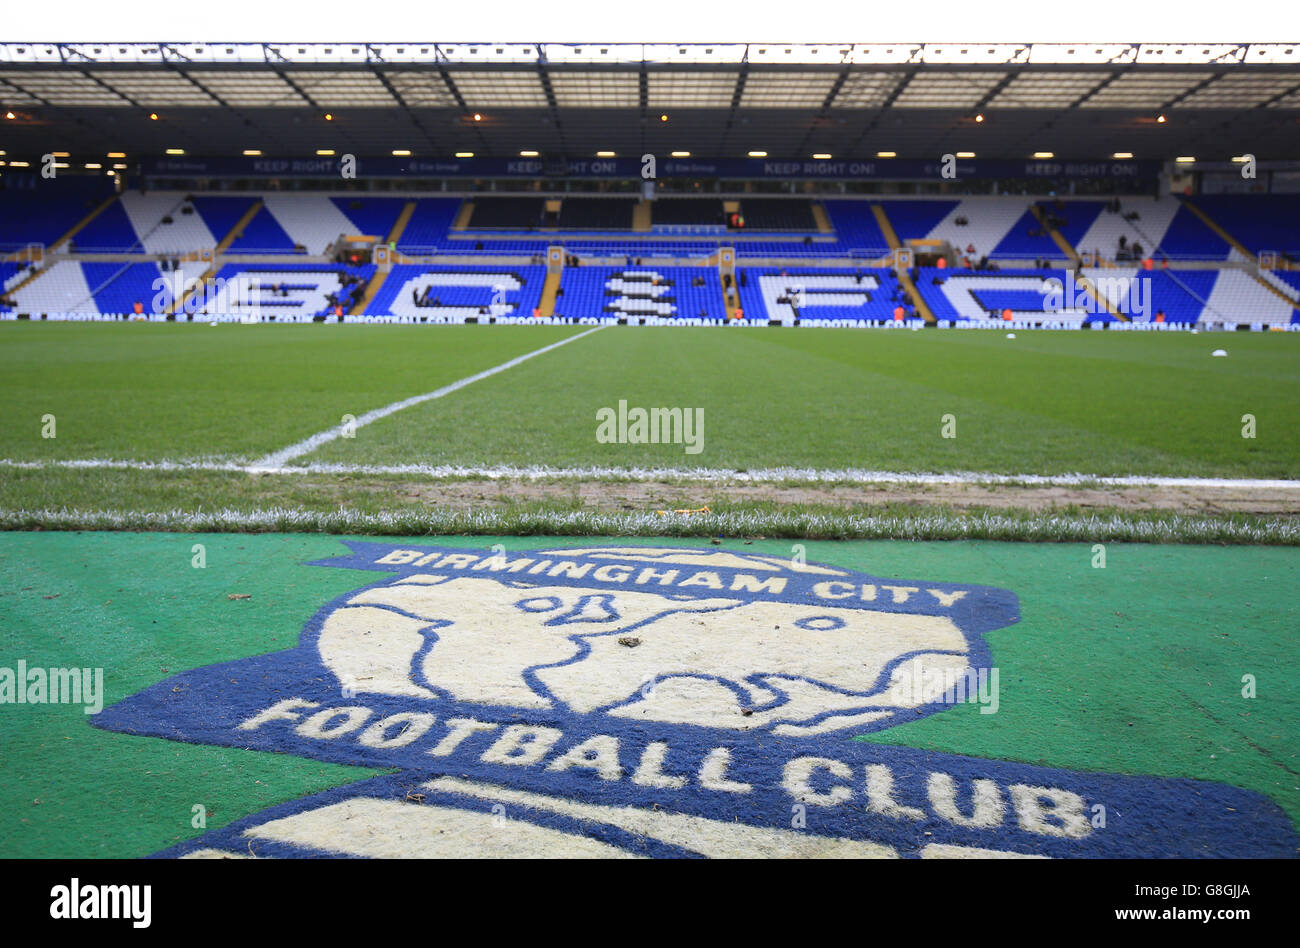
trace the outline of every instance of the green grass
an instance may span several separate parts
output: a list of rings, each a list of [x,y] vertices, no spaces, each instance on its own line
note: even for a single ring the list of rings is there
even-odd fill
[[[440,328],[392,326],[67,324],[0,322],[0,395],[6,419],[0,427],[0,457],[18,460],[108,458],[149,461],[163,458],[258,457],[340,423],[343,413],[360,414],[405,397],[429,391],[582,331],[575,327],[527,326],[504,332],[485,332],[474,326]],[[41,438],[42,415],[56,415],[56,439]]]
[[[1022,333],[1012,341],[999,332],[945,331],[610,329],[445,399],[384,419],[348,440],[332,442],[307,459],[343,463],[527,464],[747,468],[783,466],[909,471],[975,471],[1005,473],[1265,477],[1300,477],[1300,339],[1292,337],[1072,332]],[[596,411],[624,399],[631,405],[704,408],[704,451],[688,456],[680,445],[597,444]],[[1243,440],[1241,416],[1255,414],[1258,438]],[[955,416],[956,438],[941,438],[942,418]],[[1208,353],[1222,344],[1231,350],[1229,359],[1212,359]]]
[[[1300,339],[1291,334],[1196,335],[1167,333],[1026,332],[1009,341],[1002,332],[651,328],[613,327],[439,399],[392,415],[301,460],[339,463],[740,468],[794,467],[1050,474],[1300,477]],[[0,430],[0,457],[28,460],[47,458],[256,458],[383,404],[424,392],[580,331],[579,327],[468,327],[56,325],[0,324],[0,388],[8,421]],[[597,444],[596,411],[624,399],[632,406],[674,406],[704,410],[704,451],[688,456],[681,445]],[[41,415],[57,415],[58,438],[40,438]],[[1241,437],[1244,414],[1256,416],[1257,438]],[[955,417],[956,438],[941,438],[942,418]],[[1211,359],[1209,352],[1227,347],[1228,359]]]
[[[636,505],[622,501],[616,490],[599,502],[583,496],[572,481],[544,499],[493,500],[484,495],[471,504],[442,502],[438,482],[401,476],[327,473],[252,475],[237,471],[185,471],[69,469],[12,469],[0,481],[0,530],[13,529],[364,533],[403,536],[455,533],[467,535],[597,535],[703,537],[774,537],[834,539],[989,540],[1300,545],[1300,518],[1228,513],[1181,514],[1165,510],[1082,509],[1069,505],[1038,511],[859,500],[797,503],[728,499],[704,484],[686,488],[690,501],[669,484],[656,484]],[[708,514],[662,515],[657,511],[679,509],[685,502],[693,509],[708,506]]]
[[[1002,332],[656,328],[608,328],[440,398],[395,413],[292,462],[296,464],[543,466],[558,468],[793,469],[1300,478],[1300,339],[1293,335],[1026,332],[1009,341]],[[581,332],[583,327],[222,326],[0,323],[1,459],[27,461],[97,459],[248,462],[380,406],[426,392]],[[1293,517],[1060,509],[1026,512],[872,503],[869,491],[850,504],[729,502],[698,484],[699,503],[712,506],[710,517],[669,524],[650,509],[592,508],[577,494],[470,507],[442,502],[428,477],[389,478],[336,473],[252,478],[242,471],[0,468],[0,523],[11,528],[348,531],[385,533],[484,532],[947,538],[1294,544],[1300,526]],[[688,455],[681,444],[598,444],[596,412],[622,400],[631,406],[703,409],[704,450]],[[57,417],[57,438],[41,438],[42,415]],[[1255,415],[1257,438],[1242,438],[1242,415]],[[956,438],[940,436],[946,415],[955,419]],[[1222,345],[1228,359],[1208,356]]]

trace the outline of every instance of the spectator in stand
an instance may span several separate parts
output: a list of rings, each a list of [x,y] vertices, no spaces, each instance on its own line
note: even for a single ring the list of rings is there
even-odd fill
[[[1005,321],[1013,321],[1013,311],[1009,308],[1005,308],[1002,312],[1002,319]]]
[[[143,315],[144,308],[142,301],[136,300],[133,304],[133,311],[135,315]]]
[[[1166,315],[1163,309],[1159,309],[1156,314],[1155,321],[1157,323],[1164,323],[1166,320]]]

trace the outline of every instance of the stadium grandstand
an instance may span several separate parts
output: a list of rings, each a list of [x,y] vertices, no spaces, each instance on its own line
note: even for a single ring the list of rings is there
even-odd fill
[[[1072,327],[1122,326],[1284,329],[1300,326],[1300,72],[1290,45],[947,45],[95,44],[0,44],[0,318],[456,323],[510,321]]]

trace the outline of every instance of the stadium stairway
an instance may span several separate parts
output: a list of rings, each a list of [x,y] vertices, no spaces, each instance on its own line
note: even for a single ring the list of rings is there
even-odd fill
[[[637,202],[633,210],[633,217],[632,228],[633,232],[647,233],[651,231],[652,227],[652,211],[651,202],[644,200]]]
[[[1043,216],[1041,208],[1036,203],[1030,205],[1030,211],[1046,232],[1063,252],[1072,266],[1079,270],[1080,256],[1078,252],[1055,227],[1050,225]],[[1130,322],[1128,315],[1120,311],[1106,295],[1097,293],[1091,280],[1083,281],[1083,286],[1088,295],[1116,320]]]
[[[1261,305],[1257,294],[1235,277],[1224,279],[1230,271],[1223,271],[1214,291],[1219,293],[1219,285],[1223,284],[1225,294],[1231,294],[1231,303],[1247,302],[1251,306],[1250,311],[1267,313],[1269,317],[1263,322],[1275,324],[1276,313],[1281,311],[1278,304]],[[1258,266],[1258,258],[1208,214],[1185,196],[1181,203],[1250,264]],[[1251,273],[1243,273],[1249,278],[1291,308],[1297,304],[1290,296],[1264,277]],[[1211,297],[1210,303],[1215,306],[1216,300]],[[1260,321],[1250,318],[1250,322]]]
[[[377,268],[374,274],[368,282],[366,288],[359,296],[350,310],[348,315],[364,315],[383,286],[390,271],[384,268]]]
[[[811,203],[811,212],[819,232],[825,234],[832,234],[835,232],[830,220],[829,216],[823,204],[819,201]]]
[[[85,216],[67,232],[64,234],[49,247],[49,251],[55,251],[69,244],[77,234],[119,199],[115,193],[105,200]]]
[[[24,289],[48,271],[51,267],[38,267],[22,280],[11,287],[5,289],[4,295],[16,299],[15,294],[20,290]]]
[[[263,209],[264,203],[259,199],[253,202],[218,244],[214,253],[219,254],[227,252],[231,245],[242,236],[245,229]]]
[[[1220,270],[1207,301],[1206,312],[1232,322],[1271,325],[1285,325],[1289,323],[1296,308],[1296,303],[1276,289],[1247,271],[1226,268]]]
[[[183,312],[190,298],[202,290],[218,273],[218,257],[228,249],[243,233],[244,229],[257,215],[263,209],[263,202],[259,199],[251,204],[218,244],[215,249],[213,262],[193,284],[186,288],[185,292],[175,300],[168,310],[169,314]]]
[[[553,263],[548,263],[547,272],[539,305],[539,310],[542,317],[550,318],[554,316],[556,303],[563,276],[564,265],[563,252],[559,260]]]
[[[391,247],[396,245],[401,239],[416,209],[417,201],[411,200],[406,202],[386,240],[387,244]]]
[[[470,220],[474,212],[475,204],[473,200],[465,200],[462,203],[456,216],[451,225],[450,230],[457,231],[463,231],[467,229]]]
[[[1189,199],[1183,196],[1182,205],[1198,218],[1218,236],[1246,260],[1253,263],[1257,262],[1255,256],[1242,244],[1238,241],[1206,213]]]
[[[916,311],[928,326],[937,324],[937,319],[929,305],[912,280],[909,271],[900,267],[897,271],[898,280]],[[872,213],[891,250],[895,252],[901,248],[901,244],[884,207],[880,204],[873,203],[871,207]]]

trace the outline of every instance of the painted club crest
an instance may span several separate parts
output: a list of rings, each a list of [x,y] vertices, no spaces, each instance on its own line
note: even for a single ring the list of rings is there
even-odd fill
[[[1258,839],[1291,841],[1281,810],[1259,795],[1216,784],[1070,772],[851,740],[966,703],[995,726],[999,680],[984,636],[1020,619],[1015,594],[991,587],[875,577],[836,567],[730,551],[626,546],[512,551],[351,542],[349,555],[314,565],[381,571],[384,577],[328,604],[307,622],[295,649],[182,673],[103,711],[93,723],[113,730],[395,769],[399,772],[285,804],[209,833],[160,855],[374,856],[609,855],[1095,856],[1260,854]]]

